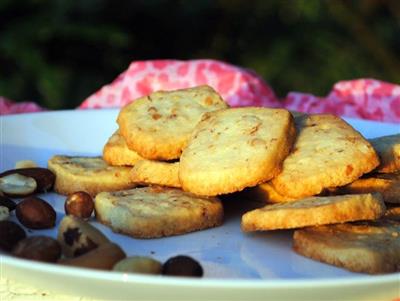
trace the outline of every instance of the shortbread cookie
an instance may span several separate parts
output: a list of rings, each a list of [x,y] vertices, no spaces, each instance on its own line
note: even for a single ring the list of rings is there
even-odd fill
[[[243,191],[245,197],[254,201],[268,203],[278,203],[295,201],[297,199],[289,197],[280,195],[270,183],[271,182],[267,182],[253,187],[251,187]]]
[[[324,188],[342,186],[351,182],[358,178],[365,173],[369,172],[375,168],[379,163],[379,158],[371,145],[361,135],[342,119],[336,116],[330,115],[310,115],[301,117],[295,118],[298,134],[297,139],[289,156],[284,160],[282,172],[271,181],[277,192],[282,195],[297,198],[315,195],[321,193]]]
[[[386,173],[390,173],[400,171],[400,134],[395,134],[397,135],[392,135],[380,137],[372,139],[368,139],[378,154],[380,158],[380,165],[376,169],[377,172]]]
[[[95,207],[96,217],[98,221],[110,227],[113,231],[118,232],[139,238],[150,238],[176,235],[217,226],[222,224],[223,218],[223,210],[222,203],[216,198],[205,198],[196,196],[178,189],[154,186],[121,191],[97,194],[95,201]]]
[[[289,152],[295,137],[295,132],[292,115],[285,109],[276,109],[247,107],[245,108],[235,108],[206,113],[195,129],[180,159],[179,178],[183,189],[199,195],[206,195],[210,196],[229,193],[242,190],[246,187],[254,186],[267,181],[280,172],[282,162]]]
[[[369,193],[378,192],[382,194],[384,202],[389,203],[400,203],[400,179],[394,174],[386,174],[384,178],[379,176],[381,175],[377,174],[371,176],[360,178],[349,184],[339,188],[334,192],[342,194],[363,193]]]
[[[129,149],[123,137],[116,131],[108,140],[103,149],[103,159],[109,164],[115,166],[130,166],[134,165],[138,161],[144,159],[133,150]]]
[[[400,206],[394,206],[388,205],[384,217],[386,219],[391,219],[396,220],[400,222]]]
[[[140,160],[135,164],[130,173],[131,181],[134,183],[148,185],[156,185],[172,187],[179,188],[181,187],[178,175],[179,167],[179,162],[175,162],[171,163],[159,161],[149,160]]]
[[[312,227],[294,231],[294,240],[293,247],[296,252],[307,257],[356,272],[375,274],[387,273],[400,271],[400,223],[394,221],[384,220],[380,221],[349,223],[326,226]]]
[[[129,148],[135,151],[143,157],[147,159],[160,160],[170,160],[179,158],[183,148],[186,144],[189,137],[196,124],[200,121],[202,114],[206,112],[227,108],[228,106],[216,92],[210,86],[198,86],[200,87],[171,91],[162,91],[153,93],[148,96],[138,99],[126,106],[121,110],[117,120],[119,127],[120,133],[125,139]]]
[[[299,228],[309,226],[329,224],[360,220],[371,220],[379,218],[384,214],[386,209],[380,194],[376,193],[374,194],[344,195],[340,196],[316,197],[311,197],[287,203],[268,205],[262,208],[253,210],[246,213],[242,216],[242,230],[246,232],[252,231]]]
[[[131,168],[127,167],[122,167],[110,166],[100,157],[65,156],[57,155],[51,158],[48,162],[48,167],[56,176],[54,187],[55,191],[64,195],[68,195],[77,191],[85,191],[93,196],[100,192],[107,191],[113,191],[131,188],[135,186],[130,180],[129,173]]]

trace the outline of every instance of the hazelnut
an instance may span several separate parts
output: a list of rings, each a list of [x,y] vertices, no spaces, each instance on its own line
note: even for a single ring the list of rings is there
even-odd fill
[[[173,257],[167,260],[163,265],[162,274],[165,275],[178,276],[182,276],[201,277],[203,274],[203,270],[201,266],[197,261],[192,258],[187,256],[179,255],[180,256]]]
[[[19,203],[16,208],[16,215],[18,219],[25,227],[33,229],[43,229],[50,228],[54,227],[56,219],[56,212],[50,204],[43,200],[37,197],[28,197]]]
[[[0,190],[7,195],[12,196],[20,197],[21,196],[26,196],[31,194],[36,191],[37,184],[34,178],[18,174],[19,173],[14,173],[0,177]]]
[[[101,233],[100,231],[90,224],[79,218],[70,215],[66,215],[61,221],[58,228],[58,234],[57,239],[62,246],[63,254],[67,257],[75,257],[86,253],[98,247],[103,244],[108,243],[109,241],[106,236]]]
[[[15,246],[12,251],[12,255],[23,258],[28,259],[46,262],[56,262],[60,258],[61,254],[61,247],[58,242],[58,241],[50,237],[44,236],[33,236],[20,240]]]
[[[134,256],[123,259],[115,264],[113,268],[114,271],[127,272],[133,273],[152,274],[161,274],[162,268],[162,264],[156,260],[149,257],[141,256]]]
[[[33,178],[36,182],[37,186],[35,192],[44,192],[48,191],[53,187],[55,180],[55,174],[47,168],[35,167],[28,168],[20,168],[6,171],[0,174],[0,178],[10,175],[14,174],[18,174],[27,177]]]
[[[87,193],[83,191],[79,191],[73,193],[66,198],[64,206],[66,214],[75,216],[81,218],[87,219],[91,216],[94,209],[94,203],[92,197]]]
[[[2,206],[7,207],[10,212],[14,210],[15,210],[16,206],[16,203],[12,200],[4,196],[1,196],[0,194],[0,206]]]
[[[12,221],[0,221],[0,249],[6,251],[6,252],[10,252],[15,245],[22,239],[26,238],[26,234],[23,228],[16,223]]]

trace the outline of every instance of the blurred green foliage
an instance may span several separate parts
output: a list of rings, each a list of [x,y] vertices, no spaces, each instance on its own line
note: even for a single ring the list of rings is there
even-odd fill
[[[165,58],[187,59],[214,58],[253,69],[272,85],[277,94],[282,97],[293,90],[325,95],[337,80],[364,77],[370,77],[400,83],[400,0],[366,0],[362,1],[330,0],[252,0],[189,0],[185,1],[155,0],[122,1],[100,0],[73,1],[63,0],[0,0],[0,94],[16,101],[33,100],[50,109],[63,109],[75,107],[86,97],[103,85],[110,82],[134,60]]]

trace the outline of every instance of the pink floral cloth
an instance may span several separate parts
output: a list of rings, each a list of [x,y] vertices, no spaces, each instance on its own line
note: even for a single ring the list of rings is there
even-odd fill
[[[184,88],[207,84],[214,88],[232,107],[243,106],[269,106],[278,107],[280,104],[273,91],[261,78],[252,71],[237,67],[223,62],[212,60],[194,60],[190,61],[168,60],[154,60],[152,61],[140,61],[131,63],[128,69],[122,73],[110,84],[103,87],[98,91],[89,97],[81,104],[80,108],[89,108],[120,107],[132,101],[132,100],[151,93],[158,90],[171,90]]]
[[[294,92],[289,93],[281,105],[290,110],[313,113],[331,113],[341,116],[389,122],[400,122],[400,85],[393,84],[373,79],[355,79],[357,80],[341,81],[335,84],[331,92],[325,97],[319,97],[309,94]]]
[[[24,102],[16,103],[4,97],[0,97],[0,115],[15,114],[20,113],[33,112],[37,112],[45,110],[39,106],[35,103],[31,102]]]
[[[296,111],[312,113],[331,113],[342,116],[396,123],[400,123],[400,85],[394,84],[373,79],[360,79],[337,82],[327,96],[323,97],[297,92],[291,92],[282,100],[278,100],[272,88],[257,75],[253,71],[225,63],[220,61],[203,59],[186,61],[174,60],[157,60],[132,62],[128,68],[111,83],[103,87],[83,101],[79,108],[84,109],[98,108],[121,107],[137,98],[158,90],[172,90],[206,84],[211,86],[218,91],[221,95],[232,107],[249,106],[281,107]],[[43,109],[33,103],[14,103],[0,96],[0,115],[39,111]]]

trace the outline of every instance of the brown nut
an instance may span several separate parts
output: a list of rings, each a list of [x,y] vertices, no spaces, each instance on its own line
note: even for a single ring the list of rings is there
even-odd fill
[[[20,240],[15,246],[12,251],[12,255],[22,258],[40,261],[47,262],[56,262],[60,258],[61,254],[61,247],[58,242],[58,241],[50,237],[44,236],[33,236]]]
[[[163,265],[162,275],[178,276],[201,277],[203,276],[203,269],[199,262],[188,256],[183,255],[179,255],[168,259]]]
[[[117,245],[113,243],[106,243],[93,250],[82,255],[74,258],[64,259],[60,259],[59,263],[64,265],[82,267],[97,269],[107,270],[111,270],[116,263],[126,257],[126,255],[122,249]]]
[[[128,257],[116,263],[113,268],[114,271],[127,272],[133,273],[152,274],[161,274],[162,268],[162,264],[158,261],[149,257],[141,256],[131,256],[133,257]]]
[[[18,219],[25,227],[33,229],[43,229],[50,228],[54,227],[56,219],[56,212],[50,204],[43,200],[37,197],[28,197],[19,203],[16,208],[16,215]]]
[[[29,195],[35,192],[37,188],[37,184],[34,178],[18,174],[19,173],[14,173],[0,177],[0,190],[5,194],[9,196],[20,197]]]
[[[18,242],[26,237],[26,234],[23,228],[16,223],[11,221],[0,221],[0,249],[9,253]]]
[[[94,204],[93,199],[90,194],[87,193],[83,191],[79,191],[73,193],[66,198],[65,202],[64,207],[66,214],[72,215],[77,217],[86,219],[90,217],[91,216],[94,209]]]
[[[0,174],[0,178],[9,175],[14,174],[18,174],[35,179],[37,186],[35,192],[45,192],[51,190],[54,184],[55,180],[55,174],[47,168],[36,167],[34,168],[22,168],[10,170],[4,172]]]
[[[67,257],[75,257],[86,253],[94,249],[103,244],[110,243],[106,236],[101,233],[100,231],[90,224],[79,218],[70,215],[66,215],[61,221],[58,228],[58,234],[57,239],[62,246],[63,254]]]
[[[4,206],[8,208],[10,212],[14,210],[15,210],[16,206],[16,203],[12,200],[4,196],[1,196],[0,194],[0,206]]]

